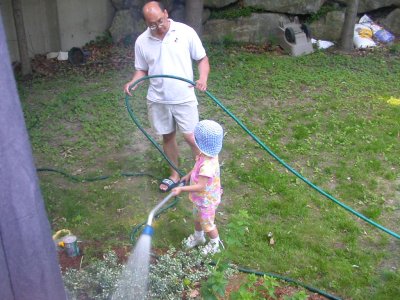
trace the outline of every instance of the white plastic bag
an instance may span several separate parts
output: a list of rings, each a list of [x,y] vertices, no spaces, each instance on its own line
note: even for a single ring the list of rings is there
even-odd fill
[[[370,19],[368,15],[363,15],[360,19],[358,23],[361,24],[368,26],[372,23],[373,23],[372,19]]]
[[[311,40],[312,44],[317,44],[315,45],[319,48],[317,49],[326,49],[334,45],[334,43],[329,41],[321,40],[317,40],[312,38]]]
[[[61,51],[58,53],[57,60],[62,60],[60,61],[67,60],[68,60],[68,52],[63,52]]]
[[[330,41],[320,40],[318,40],[317,43],[318,48],[321,49],[326,49],[334,45],[334,43]]]
[[[372,30],[367,26],[363,24],[356,24],[354,30],[354,35],[353,40],[354,46],[358,49],[362,49],[366,48],[375,47],[376,45],[372,38]]]
[[[392,42],[395,38],[394,35],[389,32],[379,25],[373,22],[367,15],[363,15],[359,20],[359,24],[366,26],[372,30],[373,36],[379,42],[384,43],[388,43]]]

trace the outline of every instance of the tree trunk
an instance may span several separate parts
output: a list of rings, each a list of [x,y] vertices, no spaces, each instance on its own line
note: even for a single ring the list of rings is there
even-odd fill
[[[185,7],[185,20],[186,24],[190,26],[197,32],[200,37],[202,33],[202,23],[203,5],[204,1],[202,0],[186,0]]]
[[[21,0],[12,0],[13,15],[15,24],[17,39],[20,58],[21,62],[22,70],[22,74],[23,76],[31,74],[32,72],[31,62],[29,57],[27,41],[26,37],[23,17]]]
[[[354,33],[354,29],[356,21],[357,14],[359,2],[359,0],[348,0],[347,2],[347,6],[346,10],[344,23],[342,29],[340,43],[340,49],[345,52],[351,52],[354,50],[353,41]]]

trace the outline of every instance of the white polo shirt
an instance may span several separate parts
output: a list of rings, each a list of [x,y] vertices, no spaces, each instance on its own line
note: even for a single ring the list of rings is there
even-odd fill
[[[149,75],[172,75],[184,78],[193,81],[193,73],[192,60],[198,61],[207,55],[199,37],[194,29],[184,24],[169,19],[170,23],[170,28],[163,40],[153,37],[149,28],[138,37],[135,43],[135,68],[138,70],[147,71]],[[180,80],[169,78],[151,78],[148,92],[147,99],[154,102],[161,102],[167,104],[172,104],[183,103],[191,101],[197,101],[193,87],[188,83]]]

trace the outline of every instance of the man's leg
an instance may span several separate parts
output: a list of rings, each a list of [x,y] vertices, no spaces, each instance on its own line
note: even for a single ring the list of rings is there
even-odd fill
[[[192,133],[184,133],[183,136],[185,140],[190,147],[192,151],[193,156],[195,159],[196,155],[200,154],[200,150],[198,148],[195,143],[194,134]]]
[[[163,135],[163,149],[166,155],[175,166],[178,167],[178,156],[179,158],[178,149],[176,138],[176,131],[172,132],[173,133]],[[169,177],[172,181],[177,182],[181,179],[178,173],[175,169],[171,167],[171,174]],[[162,183],[160,185],[160,189],[164,191],[169,187]]]
[[[175,105],[173,113],[175,120],[176,121],[180,132],[182,132],[184,138],[186,142],[190,147],[194,158],[200,153],[195,143],[194,134],[193,132],[195,127],[199,120],[199,116],[197,107],[197,103],[186,103],[179,105]]]

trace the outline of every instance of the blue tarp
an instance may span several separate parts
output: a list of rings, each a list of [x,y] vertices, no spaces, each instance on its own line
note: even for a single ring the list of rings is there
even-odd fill
[[[57,259],[57,255],[54,243],[52,239],[50,226],[39,187],[28,136],[8,52],[2,18],[0,12],[0,299],[5,300],[13,299],[22,300],[51,300],[66,299],[65,292]]]

